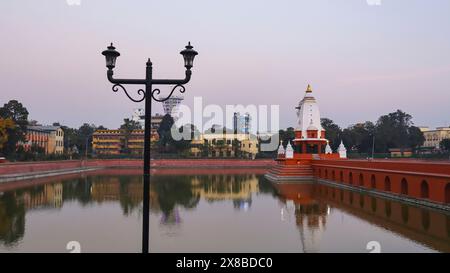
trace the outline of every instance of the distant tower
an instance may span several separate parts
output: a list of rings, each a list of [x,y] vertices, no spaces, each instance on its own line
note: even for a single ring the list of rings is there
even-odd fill
[[[178,116],[179,104],[185,99],[181,96],[172,96],[167,100],[163,102],[163,106],[164,112],[166,115],[168,114],[172,116],[175,120],[179,117]]]
[[[237,112],[235,112],[233,116],[233,131],[239,134],[250,134],[251,126],[251,117],[249,113],[245,113],[244,116]]]

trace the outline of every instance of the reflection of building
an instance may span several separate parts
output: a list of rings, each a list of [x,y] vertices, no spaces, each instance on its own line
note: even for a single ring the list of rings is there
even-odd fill
[[[42,126],[39,125],[35,126],[28,126],[26,133],[26,141],[24,145],[25,149],[29,149],[33,147],[38,147],[43,149],[46,154],[62,154],[64,151],[64,131],[58,126]]]
[[[450,253],[450,216],[439,211],[417,206],[411,206],[402,202],[398,202],[387,199],[371,196],[367,194],[344,190],[323,185],[316,185],[315,193],[318,200],[325,202],[340,210],[352,215],[367,222],[400,235],[413,241],[428,246],[441,252]]]
[[[233,200],[238,202],[247,202],[247,205],[251,204],[251,199],[252,193],[256,193],[259,192],[259,181],[257,177],[253,175],[238,176],[228,175],[216,175],[193,177],[192,182],[192,190],[194,195],[198,195],[202,198],[212,201],[217,200]]]
[[[63,194],[63,188],[62,183],[56,183],[52,184],[46,184],[42,187],[40,187],[31,191],[28,191],[23,194],[23,199],[24,205],[26,209],[33,209],[37,208],[46,207],[58,208],[62,207],[63,199],[62,200]]]
[[[427,127],[422,127],[420,128],[423,133],[425,138],[425,143],[424,141],[423,147],[434,148],[439,148],[439,146],[440,142],[444,139],[450,139],[450,127],[439,127],[434,130],[431,130]]]
[[[127,199],[130,203],[136,204],[142,202],[142,184],[139,176],[135,177],[134,176],[132,180],[127,178],[126,183],[121,183],[121,177],[109,176],[105,177],[98,177],[94,179],[92,184],[90,188],[90,193],[92,200],[99,202],[111,201],[115,201],[123,199]]]

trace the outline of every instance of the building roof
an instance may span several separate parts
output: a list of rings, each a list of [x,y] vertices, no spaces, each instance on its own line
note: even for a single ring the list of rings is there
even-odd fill
[[[46,125],[46,126],[39,125],[36,125],[32,126],[27,126],[28,131],[29,130],[40,131],[49,131],[47,132],[55,131],[61,128],[60,126],[50,126]]]

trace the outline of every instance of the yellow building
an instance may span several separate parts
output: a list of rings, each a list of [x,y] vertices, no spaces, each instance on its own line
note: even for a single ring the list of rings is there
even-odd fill
[[[128,135],[126,135],[124,130],[119,129],[115,130],[96,130],[93,135],[92,144],[93,149],[96,154],[103,155],[117,155],[128,152],[132,154],[142,154],[144,146],[144,130],[140,129],[134,130]],[[158,140],[152,137],[151,141],[154,142]]]
[[[440,142],[444,139],[450,139],[450,127],[439,127],[433,130],[431,130],[427,127],[420,127],[420,128],[423,133],[425,138],[425,143],[424,141],[423,147],[434,148],[439,148],[439,146]]]
[[[235,157],[239,155],[243,157],[254,159],[259,150],[259,146],[258,139],[253,135],[241,133],[223,132],[225,133],[213,133],[209,132],[200,135],[197,139],[192,140],[190,152],[192,156],[198,157],[204,155],[208,157]]]

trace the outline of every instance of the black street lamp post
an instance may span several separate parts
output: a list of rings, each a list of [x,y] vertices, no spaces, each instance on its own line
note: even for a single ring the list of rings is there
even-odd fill
[[[146,64],[146,79],[117,79],[113,78],[113,70],[115,66],[116,59],[120,54],[111,43],[106,50],[102,52],[106,59],[107,75],[108,80],[114,84],[112,88],[113,92],[118,92],[119,86],[123,90],[129,99],[135,102],[141,102],[145,100],[145,119],[144,142],[144,152],[143,181],[144,185],[143,190],[143,214],[142,253],[148,253],[149,249],[149,231],[150,177],[150,151],[151,129],[151,107],[152,99],[156,101],[161,102],[168,100],[172,95],[174,91],[178,88],[181,93],[184,93],[185,89],[183,85],[189,82],[191,77],[194,57],[198,54],[189,43],[179,54],[183,55],[186,70],[184,79],[153,79],[152,74],[152,64],[149,58]],[[145,90],[140,89],[136,92],[141,96],[137,99],[133,98],[121,84],[130,84],[145,85]],[[152,90],[153,84],[158,85],[175,85],[168,96],[164,98],[155,97],[160,94],[160,90],[156,88]]]

